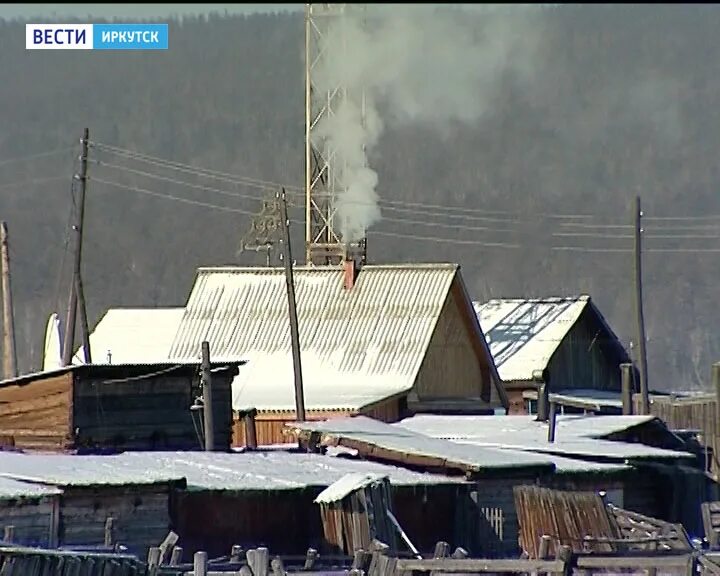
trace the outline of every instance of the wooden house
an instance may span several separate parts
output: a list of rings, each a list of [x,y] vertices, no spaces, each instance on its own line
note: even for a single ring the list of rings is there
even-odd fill
[[[491,413],[507,404],[491,356],[464,284],[458,264],[406,264],[402,265],[367,265],[357,270],[342,267],[299,267],[294,270],[306,415],[311,420],[362,414],[388,422],[396,421],[409,411],[469,410],[475,413]],[[282,268],[200,268],[169,355],[170,361],[185,361],[196,357],[201,340],[209,340],[215,361],[248,360],[233,385],[233,409],[240,413],[254,413],[255,441],[260,445],[283,443],[283,423],[295,419],[295,396],[285,276]],[[243,424],[237,421],[235,445],[249,444]]]
[[[12,540],[30,546],[52,547],[57,545],[57,530],[59,519],[59,509],[61,490],[53,486],[47,486],[18,481],[0,476],[0,541],[8,528],[12,527]]]
[[[198,364],[166,364],[140,365],[89,365],[69,366],[49,372],[38,373],[0,382],[0,442],[21,448],[60,451],[147,449],[197,449],[201,447],[196,430],[200,429],[198,410],[190,410],[200,395]],[[212,378],[215,445],[217,449],[229,449],[232,425],[230,398],[231,383],[238,371],[237,363],[215,365]]]
[[[119,455],[26,454],[0,451],[0,469],[2,477],[32,485],[40,491],[40,487],[54,488],[48,542],[63,546],[82,546],[103,544],[105,537],[105,527],[107,518],[113,518],[114,539],[130,551],[145,557],[148,547],[159,545],[170,530],[170,505],[172,494],[186,485],[184,479],[156,466],[136,465]],[[15,541],[21,544],[30,544],[36,537],[31,533],[28,537],[22,530],[16,514],[6,517],[2,514],[0,522],[17,522]],[[44,533],[48,521],[38,523]]]
[[[621,406],[621,379],[620,364],[630,362],[629,355],[589,295],[570,298],[517,299],[494,299],[484,303],[473,303],[509,402],[509,414],[534,413],[539,384],[546,382],[550,392],[566,398],[555,398],[556,402],[567,407],[566,411],[580,411],[597,404],[619,414]]]

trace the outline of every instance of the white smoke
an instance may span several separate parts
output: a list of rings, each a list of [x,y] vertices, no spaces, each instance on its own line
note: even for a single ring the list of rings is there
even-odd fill
[[[371,5],[345,5],[346,13],[330,20],[331,24],[325,33],[325,49],[313,73],[314,99],[318,107],[337,86],[347,89],[346,97],[338,99],[332,114],[325,115],[314,131],[314,145],[329,151],[338,186],[336,222],[345,241],[356,241],[364,236],[367,229],[381,218],[377,192],[378,175],[369,164],[368,157],[380,139],[384,126],[378,107],[386,113],[386,124],[422,123],[444,132],[452,122],[475,123],[486,113],[502,81],[508,78],[528,80],[533,70],[532,61],[540,35],[534,18],[530,26],[521,11],[488,12],[482,15],[459,9],[442,9],[429,6]]]

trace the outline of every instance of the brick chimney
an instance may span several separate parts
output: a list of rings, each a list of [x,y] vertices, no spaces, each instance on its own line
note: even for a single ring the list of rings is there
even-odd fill
[[[359,272],[359,268],[356,262],[352,257],[346,256],[343,262],[344,280],[344,287],[346,290],[350,290],[353,288]]]

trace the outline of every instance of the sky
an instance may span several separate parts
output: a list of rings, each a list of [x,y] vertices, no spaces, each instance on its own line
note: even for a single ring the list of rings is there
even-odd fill
[[[170,17],[176,15],[193,15],[214,13],[247,14],[263,12],[292,11],[300,11],[304,10],[304,4],[287,3],[283,4],[244,4],[240,3],[214,4],[189,3],[185,4],[156,4],[150,3],[142,4],[21,4],[0,4],[0,18],[8,20],[15,19],[33,19],[37,17],[99,18],[104,19],[122,18],[143,19]]]

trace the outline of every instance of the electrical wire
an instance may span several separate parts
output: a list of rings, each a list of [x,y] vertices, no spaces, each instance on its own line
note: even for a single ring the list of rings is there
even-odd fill
[[[210,208],[222,211],[242,214],[250,216],[257,216],[256,213],[246,210],[226,206],[222,206],[206,202],[189,199],[134,186],[130,186],[94,177],[88,177],[89,181],[128,190],[147,195],[171,200],[197,206]]]
[[[22,162],[31,160],[43,157],[47,157],[61,154],[70,150],[74,149],[74,146],[69,146],[62,148],[21,157],[12,158],[0,161],[0,166],[4,166],[9,164]]]
[[[37,185],[49,183],[49,182],[63,180],[67,178],[67,175],[63,175],[61,176],[57,176],[41,178],[37,178],[21,181],[3,184],[0,184],[0,189],[22,186]]]

